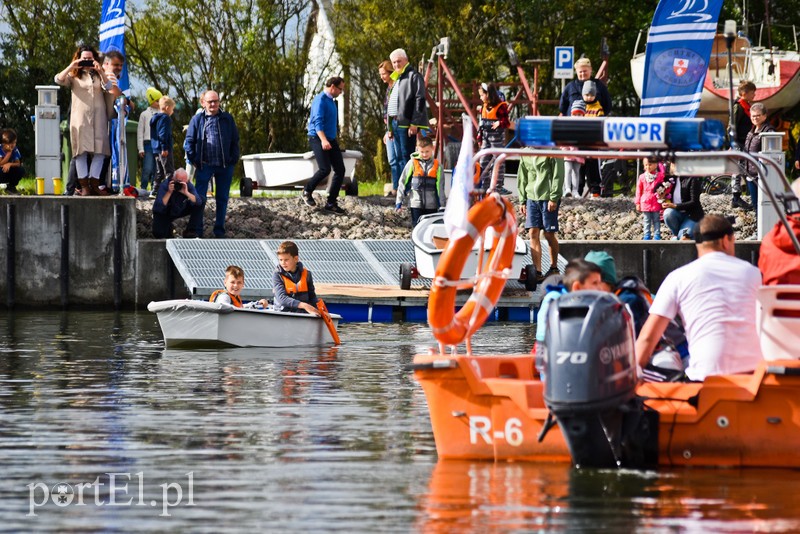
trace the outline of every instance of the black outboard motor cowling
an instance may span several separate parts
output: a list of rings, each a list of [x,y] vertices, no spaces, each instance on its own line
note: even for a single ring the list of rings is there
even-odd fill
[[[626,306],[612,293],[594,291],[578,291],[564,295],[552,302],[548,311],[545,339],[546,349],[544,366],[545,372],[544,401],[557,420],[570,450],[574,463],[578,466],[603,467],[616,467],[623,464],[622,441],[623,416],[632,404],[638,380],[634,346],[634,333],[633,320]]]

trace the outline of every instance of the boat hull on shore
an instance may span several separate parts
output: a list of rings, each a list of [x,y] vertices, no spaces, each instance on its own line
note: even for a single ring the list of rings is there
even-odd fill
[[[269,309],[264,310],[236,308],[231,305],[192,300],[169,300],[149,303],[148,310],[157,314],[167,348],[260,347],[290,347],[334,344],[333,338],[322,318],[303,313],[280,312]],[[331,314],[334,326],[338,325],[341,315]]]
[[[752,45],[742,37],[736,39],[732,46],[732,73],[734,98],[738,97],[737,89],[740,82],[745,80],[752,81],[757,87],[754,101],[763,103],[770,113],[791,109],[800,102],[800,53],[794,51],[774,50]],[[704,84],[698,116],[715,118],[725,120],[729,112],[729,101],[731,94],[728,71],[727,48],[724,35],[716,35]],[[645,66],[645,53],[634,54],[631,60],[631,76],[637,94],[641,99]]]
[[[312,152],[300,153],[269,153],[253,154],[242,156],[245,177],[251,180],[258,188],[269,189],[295,189],[303,187],[311,179],[319,168]],[[345,167],[345,175],[342,187],[347,194],[357,194],[355,171],[356,164],[362,157],[361,151],[345,150],[342,154]],[[319,186],[329,187],[333,172]]]
[[[800,456],[796,453],[800,437],[800,360],[780,360],[762,363],[753,374],[709,377],[702,383],[641,383],[636,391],[656,420],[654,440],[657,457],[653,463],[664,466],[727,466],[800,467]],[[559,427],[553,426],[540,442],[538,438],[547,419],[548,411],[543,399],[543,384],[535,373],[533,355],[461,356],[419,355],[414,358],[414,372],[426,395],[439,458],[499,461],[571,461],[570,451]]]

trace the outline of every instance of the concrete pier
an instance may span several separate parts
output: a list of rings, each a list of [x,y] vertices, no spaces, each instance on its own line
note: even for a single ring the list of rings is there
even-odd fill
[[[150,301],[192,297],[168,254],[164,240],[137,240],[135,200],[127,197],[1,196],[0,201],[0,224],[5,230],[0,246],[0,293],[5,308],[46,307],[95,307],[117,309],[144,309]],[[634,274],[642,278],[650,289],[655,291],[669,272],[695,259],[696,251],[693,241],[563,241],[559,252],[566,258],[583,257],[589,250],[605,250],[616,259],[618,276]],[[400,291],[383,287],[337,286],[321,287],[319,292],[327,301],[343,305],[368,303],[397,311],[402,308],[425,306],[427,290]],[[503,296],[500,305],[510,308],[525,308],[538,305],[529,294],[521,295],[515,293]],[[738,241],[736,247],[737,256],[756,264],[760,241]]]

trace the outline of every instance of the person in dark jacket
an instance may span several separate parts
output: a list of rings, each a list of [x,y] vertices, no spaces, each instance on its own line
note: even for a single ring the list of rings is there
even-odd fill
[[[573,103],[583,99],[584,87],[587,81],[594,82],[595,96],[602,109],[602,116],[610,116],[612,109],[612,104],[609,92],[605,84],[593,77],[593,71],[591,61],[587,58],[581,58],[575,61],[574,67],[577,77],[566,85],[561,95],[559,105],[559,116],[570,116]],[[587,184],[589,189],[588,193],[593,197],[606,196],[612,196],[613,190],[604,191],[600,188],[602,180],[599,160],[592,158],[587,158],[582,165],[580,171],[580,182],[579,189],[583,190],[584,184]]]
[[[158,189],[152,210],[153,216],[152,230],[155,238],[160,239],[171,238],[173,230],[173,220],[187,216],[191,217],[183,234],[183,238],[193,238],[199,236],[192,230],[202,223],[203,211],[203,204],[195,188],[188,179],[188,175],[185,169],[179,168],[167,179],[162,182]]]
[[[702,186],[700,178],[691,176],[678,177],[674,175],[674,164],[670,166],[673,174],[664,179],[672,184],[672,200],[665,200],[662,204],[665,208],[664,215],[664,221],[672,233],[675,239],[692,240],[694,233],[694,227],[705,215],[700,199]]]
[[[596,97],[603,109],[603,115],[606,116],[610,115],[612,111],[612,103],[609,91],[603,82],[593,77],[593,71],[591,61],[587,58],[579,58],[575,63],[576,78],[568,83],[565,87],[561,95],[559,105],[559,114],[563,116],[570,116],[570,112],[573,102],[582,99],[584,83],[589,80],[593,81],[596,85]]]
[[[753,126],[748,133],[743,147],[744,151],[752,154],[756,154],[762,150],[761,137],[762,133],[775,131],[773,127],[767,120],[767,110],[764,104],[757,102],[750,107],[750,116]],[[747,162],[747,183],[751,198],[753,209],[757,215],[758,205],[758,172],[754,163]]]
[[[174,111],[175,104],[173,99],[168,96],[162,96],[159,102],[160,112],[154,114],[150,120],[151,144],[152,152],[155,157],[156,163],[156,170],[154,181],[153,190],[157,192],[161,183],[166,179],[171,177],[175,170],[174,166],[172,121],[171,117]]]
[[[417,135],[420,129],[428,129],[428,117],[424,79],[410,64],[406,52],[402,49],[396,49],[390,55],[390,60],[395,70],[391,76],[394,82],[387,106],[387,115],[391,125],[391,137],[395,147],[396,155],[397,174],[400,175],[415,149]]]
[[[184,144],[186,158],[196,170],[195,175],[196,188],[205,206],[208,187],[212,175],[215,179],[216,217],[213,233],[215,237],[221,238],[225,237],[225,222],[233,171],[240,157],[239,134],[234,118],[228,113],[220,109],[220,97],[216,91],[209,90],[204,93],[202,98],[203,112],[197,114],[190,120]],[[198,236],[203,237],[203,223],[201,218],[199,222],[193,229]]]
[[[750,118],[750,106],[752,105],[756,90],[755,84],[750,81],[742,81],[738,87],[738,93],[739,97],[734,104],[733,111],[734,141],[731,144],[733,149],[743,150],[747,136],[753,125]],[[741,199],[741,185],[742,175],[734,175],[731,180],[732,198],[731,206],[735,208],[752,209],[752,206],[745,201]]]

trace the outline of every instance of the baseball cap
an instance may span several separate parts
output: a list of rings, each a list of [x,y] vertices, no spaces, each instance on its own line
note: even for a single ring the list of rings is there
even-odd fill
[[[601,279],[612,287],[615,287],[617,283],[617,276],[615,262],[608,252],[604,251],[591,251],[586,254],[584,260],[595,264],[601,269]]]

